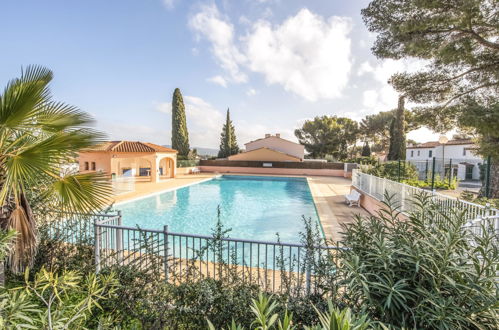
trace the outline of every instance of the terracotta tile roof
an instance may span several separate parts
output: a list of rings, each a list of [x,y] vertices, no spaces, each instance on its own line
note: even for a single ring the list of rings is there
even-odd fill
[[[301,145],[300,143],[297,143],[293,141],[286,139],[283,138],[279,136],[271,135],[271,136],[260,138],[251,141],[244,144],[245,145],[251,144],[251,143],[255,142],[272,138],[276,138],[282,140],[283,140],[290,143]]]
[[[109,141],[82,150],[86,152],[97,151],[102,151],[107,152],[111,151],[116,152],[126,152],[130,153],[139,152],[145,153],[162,152],[178,153],[173,149],[161,146],[156,144],[136,141]]]
[[[471,139],[461,139],[457,140],[451,140],[445,145],[457,145],[470,144],[474,144],[473,140]]]
[[[415,145],[411,146],[408,146],[407,149],[426,148],[432,148],[441,145],[438,141],[430,141],[432,142],[428,142]],[[459,145],[474,144],[473,140],[471,139],[459,139],[457,140],[450,140],[444,145]]]
[[[270,148],[266,147],[263,147],[259,148],[248,151],[243,152],[238,154],[232,155],[233,156],[241,155],[249,153],[252,153],[262,149],[271,151],[275,153],[283,154],[290,157],[294,158],[298,160],[302,160],[300,158],[293,155]],[[229,160],[231,156],[229,156]]]

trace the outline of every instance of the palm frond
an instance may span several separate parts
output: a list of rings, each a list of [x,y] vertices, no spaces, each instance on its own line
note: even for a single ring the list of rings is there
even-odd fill
[[[111,202],[110,197],[112,193],[112,188],[109,176],[102,173],[79,173],[66,175],[58,180],[53,182],[47,191],[47,199],[51,199],[55,202],[55,206],[62,211],[72,213],[94,213],[100,211]]]
[[[54,208],[70,212],[94,212],[101,209],[107,204],[112,192],[109,178],[102,174],[83,174],[61,175],[61,165],[73,162],[79,150],[103,141],[104,135],[87,126],[92,125],[92,117],[75,107],[61,102],[52,101],[49,84],[53,76],[52,71],[40,66],[28,66],[22,73],[20,77],[9,82],[0,97],[0,227],[16,229],[18,236],[9,260],[12,271],[18,271],[30,263],[36,251],[37,241],[37,232],[35,218],[31,213],[31,208],[26,196],[39,203],[43,203],[45,208]]]
[[[0,99],[0,130],[11,129],[19,129],[32,124],[33,119],[42,108],[43,110],[43,105],[50,101],[50,93],[48,86],[53,76],[51,71],[41,66],[28,66],[26,70],[22,73],[21,77],[10,81],[4,91]]]

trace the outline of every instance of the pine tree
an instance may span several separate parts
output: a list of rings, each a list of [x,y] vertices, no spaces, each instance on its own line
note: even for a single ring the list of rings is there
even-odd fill
[[[173,94],[172,105],[172,141],[171,139],[172,148],[178,151],[178,156],[187,157],[190,149],[189,144],[188,132],[186,122],[185,108],[182,95],[179,89],[180,88],[176,88]]]
[[[226,122],[223,127],[221,135],[221,139],[220,148],[218,155],[219,158],[225,158],[232,155],[239,153],[239,148],[237,144],[237,141],[234,127],[230,118],[230,111],[231,110],[227,109]]]
[[[406,152],[405,117],[404,105],[405,103],[405,97],[400,95],[398,102],[398,107],[395,113],[395,116],[392,122],[390,129],[390,144],[388,156],[388,160],[405,160],[406,156]]]

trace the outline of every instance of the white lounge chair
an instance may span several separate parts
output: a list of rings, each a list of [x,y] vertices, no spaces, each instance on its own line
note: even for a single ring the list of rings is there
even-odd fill
[[[346,202],[349,206],[350,207],[355,205],[360,206],[360,200],[361,194],[356,190],[352,190],[349,195],[345,195],[345,198]]]
[[[200,169],[196,167],[191,169],[191,174],[197,174],[201,173]]]

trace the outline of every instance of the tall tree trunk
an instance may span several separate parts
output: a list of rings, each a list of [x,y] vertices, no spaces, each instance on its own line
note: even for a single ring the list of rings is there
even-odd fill
[[[388,160],[398,160],[400,159],[405,160],[406,156],[406,140],[405,133],[406,129],[405,114],[404,110],[405,106],[405,96],[400,96],[398,100],[398,105],[397,110],[390,129],[390,146],[388,156]]]
[[[0,287],[5,287],[5,264],[4,260],[1,260],[0,263]]]
[[[499,198],[499,160],[495,160],[495,162],[493,161],[491,162],[490,173],[489,172],[490,178],[490,193],[489,197],[492,198]]]

